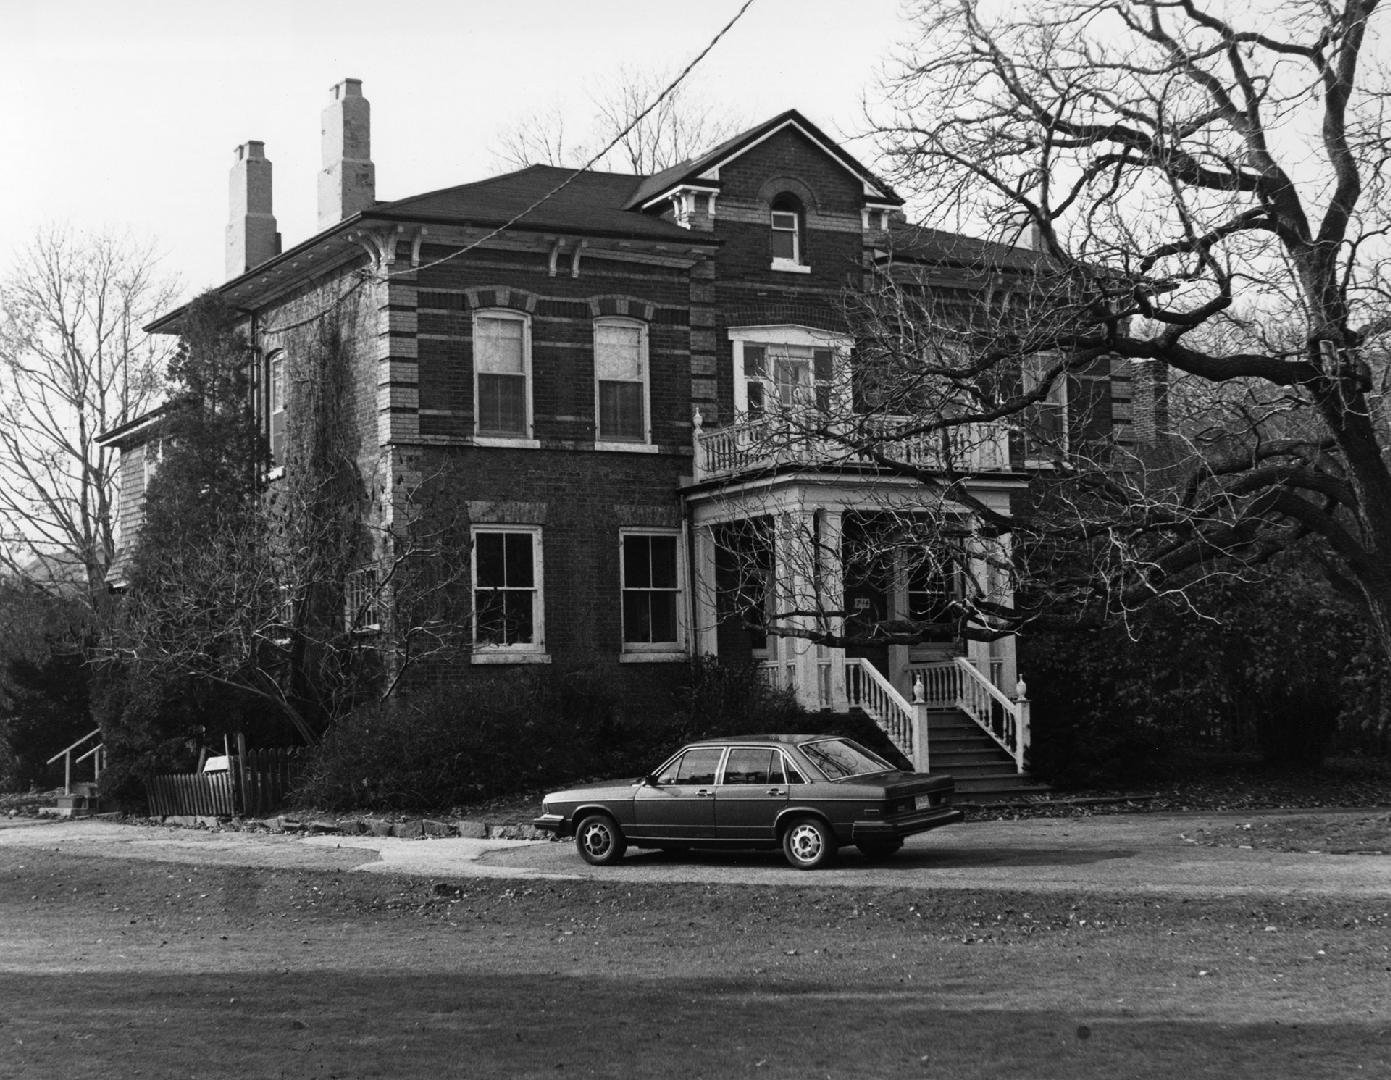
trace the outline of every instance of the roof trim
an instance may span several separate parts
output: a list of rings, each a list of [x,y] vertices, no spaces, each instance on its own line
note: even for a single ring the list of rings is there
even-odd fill
[[[889,186],[796,110],[790,109],[738,135],[703,155],[648,178],[626,205],[626,209],[650,209],[674,188],[694,184],[707,186],[711,183],[710,172],[718,176],[719,169],[790,125],[861,182],[866,196],[873,201],[900,207],[905,202]]]

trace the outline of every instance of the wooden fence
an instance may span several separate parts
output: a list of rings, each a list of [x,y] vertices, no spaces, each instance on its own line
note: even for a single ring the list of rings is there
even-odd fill
[[[229,771],[156,775],[145,780],[151,816],[263,816],[281,809],[293,788],[301,767],[299,748],[246,750],[239,757],[232,757]]]

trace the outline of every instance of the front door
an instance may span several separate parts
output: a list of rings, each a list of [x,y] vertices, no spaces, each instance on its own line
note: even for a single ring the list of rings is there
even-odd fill
[[[656,776],[657,785],[645,784],[637,789],[634,802],[635,823],[632,832],[635,838],[681,840],[710,839],[715,835],[716,778],[724,750],[720,747],[696,747],[686,751],[666,765]]]

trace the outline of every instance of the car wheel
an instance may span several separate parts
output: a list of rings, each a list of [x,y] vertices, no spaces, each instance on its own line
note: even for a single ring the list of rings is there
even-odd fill
[[[903,840],[886,840],[880,841],[859,843],[857,846],[865,859],[872,861],[880,861],[888,859],[898,852],[903,845]]]
[[[605,814],[595,813],[582,818],[576,831],[576,846],[579,854],[586,862],[595,865],[610,865],[620,860],[626,850],[626,841],[616,822]]]
[[[830,829],[822,820],[810,817],[802,817],[791,822],[784,832],[782,840],[783,852],[788,862],[794,867],[801,870],[811,870],[823,866],[833,858],[836,850],[836,842]]]

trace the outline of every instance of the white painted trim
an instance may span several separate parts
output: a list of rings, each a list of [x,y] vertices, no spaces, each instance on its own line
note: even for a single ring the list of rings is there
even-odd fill
[[[633,536],[660,537],[672,540],[676,557],[675,580],[676,640],[646,643],[627,642],[625,627],[621,631],[621,661],[640,662],[629,657],[654,658],[684,658],[689,639],[688,614],[686,604],[686,592],[688,581],[685,547],[681,528],[635,527],[620,527],[618,537],[618,549],[620,625],[622,624],[623,605],[627,587],[624,577],[624,549],[626,538]]]
[[[807,274],[811,273],[811,266],[791,260],[773,258],[770,269],[774,271]]]
[[[651,385],[651,373],[648,324],[643,320],[624,316],[601,316],[593,319],[591,331],[594,365],[593,397],[595,446],[607,449],[617,447],[636,449],[652,445]],[[600,439],[601,407],[597,350],[597,331],[602,324],[635,328],[639,331],[639,340],[642,374],[643,435],[642,441],[635,440],[630,443],[623,440],[612,441]]]
[[[511,658],[545,655],[545,618],[543,528],[538,525],[499,523],[474,523],[470,529],[470,613],[474,663],[549,662],[549,658],[530,661],[510,659],[479,660],[483,656],[490,656]],[[477,537],[481,534],[527,534],[531,537],[533,585],[533,641],[514,645],[503,645],[480,642],[478,638],[477,597]]]
[[[513,309],[492,307],[476,309],[471,316],[471,350],[474,410],[473,431],[476,441],[480,439],[501,439],[512,442],[530,439],[533,433],[534,414],[533,407],[533,394],[534,384],[532,362],[531,314]],[[478,321],[483,318],[518,321],[522,326],[522,359],[525,382],[524,408],[525,412],[524,423],[525,434],[516,436],[479,435],[479,406]]]
[[[474,665],[511,665],[534,664],[550,664],[553,660],[548,652],[533,652],[529,653],[496,651],[496,646],[475,646],[476,651],[471,654],[470,663]]]

